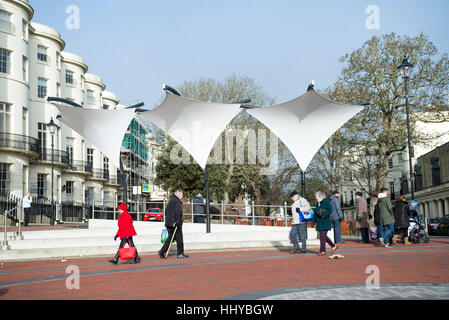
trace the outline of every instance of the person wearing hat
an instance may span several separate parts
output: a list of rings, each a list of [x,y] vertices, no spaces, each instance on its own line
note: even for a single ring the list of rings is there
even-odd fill
[[[363,197],[363,193],[361,192],[356,192],[356,228],[359,229],[362,236],[362,242],[365,243],[370,243],[369,238],[369,218],[367,202]]]
[[[202,196],[200,191],[195,191],[194,196],[195,196],[192,200],[193,205],[194,223],[203,223],[205,222],[204,215],[204,200]]]
[[[341,240],[341,222],[344,218],[340,203],[339,197],[340,195],[338,191],[333,191],[331,197],[330,197],[332,209],[331,220],[332,228],[334,231],[334,242],[337,244],[341,244],[345,243]]]
[[[123,248],[125,244],[129,241],[129,245],[132,247],[135,247],[133,240],[133,236],[137,235],[133,225],[133,220],[131,216],[128,212],[128,209],[126,203],[122,203],[118,208],[120,216],[118,220],[118,227],[119,229],[114,238],[114,242],[119,237],[121,240],[119,248]],[[113,260],[109,260],[113,264],[117,264],[119,257],[119,253],[118,250]],[[131,263],[139,263],[140,259],[136,249],[136,255]]]
[[[307,222],[300,222],[299,212],[306,212],[311,209],[309,204],[307,200],[301,197],[296,190],[290,193],[290,197],[293,202],[292,207],[292,228],[290,233],[292,242],[294,247],[290,254],[299,253],[306,253],[307,228]],[[298,237],[302,243],[302,250],[299,249],[299,244]]]

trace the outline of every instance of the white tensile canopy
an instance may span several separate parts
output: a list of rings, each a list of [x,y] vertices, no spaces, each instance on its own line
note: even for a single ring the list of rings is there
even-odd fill
[[[63,105],[62,103],[52,102],[59,110],[61,114],[61,121],[81,135],[90,143],[91,143],[101,150],[118,169],[120,166],[120,154],[122,142],[126,131],[135,114],[135,109],[113,110],[80,108],[71,106]]]
[[[180,144],[195,160],[204,170],[208,160],[209,155],[217,139],[231,121],[240,111],[240,104],[224,104],[203,102],[190,99],[170,93],[167,93],[165,98],[161,105],[152,110],[141,113],[143,117],[157,126],[164,131]]]
[[[280,138],[293,154],[301,169],[305,171],[316,153],[332,134],[364,108],[360,106],[340,104],[323,97],[313,90],[309,90],[303,95],[290,101],[270,107],[254,109],[248,109],[247,112],[263,123]],[[209,155],[217,139],[229,123],[241,110],[241,104],[224,104],[203,102],[185,98],[168,92],[162,104],[153,110],[146,111],[141,113],[143,117],[167,133],[192,155],[201,168],[205,169]],[[54,102],[52,103],[60,110],[62,117],[61,121],[83,136],[88,141],[103,151],[113,164],[119,167],[121,146],[124,134],[135,114],[135,109],[112,110],[77,108]]]
[[[303,95],[290,101],[274,106],[263,108],[246,110],[249,113],[265,125],[283,141],[295,158],[302,170],[306,171],[311,161],[316,153],[321,147],[332,135],[337,130],[364,108],[360,106],[340,104],[323,97],[313,90],[309,90]]]

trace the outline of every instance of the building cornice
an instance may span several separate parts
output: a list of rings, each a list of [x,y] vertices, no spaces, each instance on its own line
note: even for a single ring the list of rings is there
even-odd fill
[[[29,20],[30,22],[34,15],[34,10],[27,0],[5,0],[8,2],[12,3],[25,9],[29,15]]]
[[[88,73],[87,72],[84,76],[85,83],[89,83],[97,85],[103,88],[101,89],[104,90],[105,90],[106,86],[102,81],[102,80],[99,76]]]
[[[72,53],[66,52],[67,51],[62,51],[61,54],[62,62],[64,63],[68,63],[76,65],[80,67],[84,70],[85,74],[88,70],[88,67],[84,62],[82,58]]]
[[[30,26],[30,30],[34,35],[43,37],[54,41],[59,44],[61,48],[60,51],[62,51],[65,47],[65,42],[61,37],[59,33],[54,29],[50,27],[40,24],[31,21]]]

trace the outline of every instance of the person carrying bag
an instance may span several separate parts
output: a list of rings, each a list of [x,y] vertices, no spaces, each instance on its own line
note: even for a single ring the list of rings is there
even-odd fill
[[[117,233],[114,238],[114,242],[119,236],[121,240],[119,248],[113,260],[108,260],[113,264],[117,264],[119,259],[133,259],[131,263],[140,263],[140,258],[138,255],[138,253],[133,241],[133,236],[137,235],[133,225],[133,220],[131,216],[128,212],[128,209],[126,203],[122,203],[118,208],[120,216],[118,220],[118,225],[119,229]],[[129,248],[123,248],[127,242],[128,244]]]

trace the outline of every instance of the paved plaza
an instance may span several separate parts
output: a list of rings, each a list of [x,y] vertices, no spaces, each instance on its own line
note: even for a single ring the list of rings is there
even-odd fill
[[[188,244],[185,251],[190,254],[190,259],[178,260],[175,254],[170,255],[168,260],[162,260],[154,253],[141,252],[142,262],[134,265],[122,262],[118,265],[110,265],[107,260],[113,257],[72,258],[45,260],[3,262],[0,271],[0,300],[26,300],[55,299],[60,300],[85,299],[192,300],[249,300],[264,299],[287,300],[354,299],[449,299],[449,238],[433,237],[430,243],[406,246],[402,244],[389,248],[378,247],[374,244],[364,244],[348,239],[337,252],[345,256],[343,260],[333,260],[316,255],[317,249],[312,248],[305,254],[289,254],[290,248],[207,252],[208,251],[188,252]],[[378,290],[370,279],[373,266],[378,269]],[[79,270],[79,290],[73,283],[74,270]],[[128,295],[123,296],[124,287]]]

